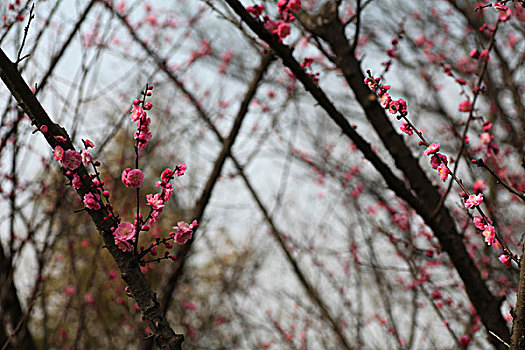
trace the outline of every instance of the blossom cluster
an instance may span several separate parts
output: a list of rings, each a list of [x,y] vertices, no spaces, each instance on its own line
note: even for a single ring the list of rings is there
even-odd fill
[[[495,238],[495,229],[490,218],[486,217],[486,223],[483,218],[479,216],[475,216],[473,220],[474,223],[476,228],[481,231],[486,243],[490,245],[497,242]]]
[[[159,193],[146,195],[146,205],[150,206],[152,211],[150,215],[148,220],[143,227],[143,229],[149,229],[158,219],[164,207],[165,203],[169,201],[173,194],[173,187],[170,181],[175,173],[180,174],[179,176],[183,175],[186,168],[186,164],[180,164],[174,170],[167,168],[162,172],[161,177],[161,181],[156,182],[156,187],[162,188],[162,191]],[[181,173],[180,169],[185,169]]]
[[[174,239],[174,241],[182,245],[192,238],[193,234],[193,229],[197,227],[198,225],[197,221],[195,219],[191,224],[181,221],[177,223],[177,226],[172,227],[177,231],[173,232],[170,232],[170,236]]]
[[[389,88],[390,90],[390,85],[380,85],[380,78],[371,76],[370,71],[366,72],[370,75],[364,79],[364,83],[368,86],[370,90],[377,94],[380,99],[380,103],[381,107],[389,111],[390,113],[395,115],[399,113],[402,116],[406,116],[408,113],[407,108],[407,104],[405,100],[400,98],[394,101],[388,93]]]
[[[276,20],[272,20],[266,15],[262,15],[265,9],[264,5],[247,6],[246,10],[255,17],[258,18],[262,16],[262,21],[266,29],[272,33],[278,35],[279,39],[284,39],[290,34],[291,30],[290,23],[294,21],[295,17],[293,13],[299,11],[301,8],[301,0],[280,0],[276,2],[280,16],[280,19]]]
[[[295,17],[294,13],[301,10],[301,0],[277,0],[277,6],[279,14],[279,19],[273,20],[268,16],[263,14],[265,7],[264,5],[247,6],[246,9],[251,15],[261,20],[266,30],[278,36],[280,41],[287,37],[291,32],[291,28],[290,23],[294,21],[296,17]],[[300,65],[305,69],[306,74],[311,77],[312,81],[317,85],[319,82],[319,72],[313,72],[310,66],[313,60],[314,59],[306,57]],[[290,71],[290,76],[293,77],[293,75]]]
[[[505,22],[509,20],[511,16],[511,11],[510,7],[505,5],[506,4],[499,2],[501,3],[496,3],[494,4],[494,8],[499,11],[498,20],[501,22]]]
[[[390,85],[380,85],[381,78],[377,77],[373,77],[369,71],[367,71],[368,75],[363,82],[379,97],[379,102],[382,108],[397,116],[397,120],[404,119],[400,127],[405,134],[412,135],[415,130],[421,138],[420,145],[426,145],[427,147],[423,153],[424,156],[431,156],[430,162],[432,169],[437,170],[440,178],[445,183],[450,173],[447,156],[439,153],[440,147],[439,143],[428,144],[423,138],[421,132],[417,131],[409,122],[407,118],[408,111],[406,101],[402,99],[393,100],[388,92]],[[502,247],[496,236],[496,231],[489,217],[483,214],[483,217],[475,217],[474,220],[475,227],[480,231],[485,241],[488,245],[492,245],[498,249]],[[492,150],[497,154],[498,150],[497,146],[492,144],[493,136],[488,133],[492,127],[492,123],[486,122],[483,126],[484,133],[480,137],[482,144],[486,146],[488,151]],[[465,207],[468,209],[479,207],[483,201],[483,193],[469,194],[462,193]],[[473,107],[469,100],[465,100],[460,103],[458,110],[461,112],[471,112]],[[507,254],[500,255],[499,260],[508,267],[511,265],[511,257]],[[483,182],[476,182],[474,192],[481,192],[482,188],[486,187]],[[488,51],[480,57],[483,60],[488,60]],[[472,50],[471,56],[478,55],[477,51]]]
[[[104,207],[109,213],[104,218],[104,222],[111,217],[115,217],[113,213],[113,207],[109,201],[110,193],[104,189],[104,182],[100,180],[97,167],[101,165],[99,161],[93,161],[93,158],[90,154],[89,149],[95,146],[93,142],[89,140],[83,140],[84,148],[79,152],[72,149],[64,150],[62,146],[57,145],[54,150],[53,156],[57,161],[61,162],[62,166],[67,169],[66,174],[71,177],[71,184],[74,189],[80,189],[84,179],[89,179],[89,187],[91,191],[83,195],[82,201],[86,209],[97,211]],[[84,175],[80,176],[77,171],[81,164],[85,166],[92,165],[95,170],[95,174]],[[62,143],[66,141],[64,137],[56,135],[55,140]],[[39,129],[44,133],[48,131],[47,127],[43,126]],[[106,199],[106,203],[103,202],[100,193]],[[117,246],[121,247],[123,246],[120,242]],[[120,217],[116,217],[118,221],[120,221]]]
[[[145,218],[138,210],[133,223],[125,222],[120,223],[118,227],[114,232],[115,243],[122,251],[131,251],[134,247],[133,243],[137,242],[140,231],[149,231],[158,220],[163,210],[166,203],[170,200],[174,193],[173,185],[170,182],[174,176],[183,176],[187,168],[186,164],[183,163],[178,165],[173,169],[167,168],[163,171],[160,177],[160,181],[156,181],[156,187],[161,188],[161,192],[153,194],[146,194],[146,205],[150,207],[150,212]],[[150,85],[146,88],[146,92],[142,91],[144,98],[141,100],[137,99],[133,100],[132,109],[130,114],[130,118],[133,122],[137,122],[137,130],[134,137],[137,141],[136,148],[136,164],[138,167],[139,149],[144,149],[151,138],[151,133],[149,130],[151,119],[147,117],[147,110],[151,110],[153,106],[151,102],[145,102],[146,96],[151,96],[151,91],[154,87]],[[172,240],[180,244],[184,244],[192,237],[194,228],[198,226],[197,222],[195,219],[190,225],[181,220],[174,228],[177,232],[171,232],[169,238],[155,237],[155,242],[151,244],[149,248],[145,249],[141,246],[141,257],[149,253],[152,255],[157,255],[157,248],[162,242],[167,249],[172,248],[173,244],[168,241]],[[137,196],[139,196],[139,188],[144,184],[144,173],[139,169],[124,168],[120,179],[125,186],[137,189]],[[167,250],[164,258],[170,258],[175,259],[175,256],[170,256]],[[151,261],[158,261],[162,258],[159,258]],[[141,260],[141,264],[148,263]]]
[[[2,27],[5,28],[9,28],[17,22],[21,22],[25,19],[24,15],[21,14],[21,10],[23,5],[20,0],[16,0],[8,3],[7,10],[8,10],[6,14],[1,17],[2,22]]]
[[[85,148],[80,152],[72,149],[64,150],[59,144],[55,147],[53,156],[56,160],[61,162],[63,166],[71,171],[75,170],[79,167],[81,163],[85,166],[88,166],[93,160],[93,159],[89,152],[89,147],[93,147],[94,145],[90,140],[84,140]],[[54,138],[59,142],[64,142],[67,140],[64,138],[59,136]]]
[[[93,195],[92,193],[87,193],[83,198],[83,202],[86,207],[93,210],[100,210],[101,208],[101,204],[100,195],[98,194]]]
[[[432,155],[430,162],[432,169],[437,170],[440,178],[444,183],[447,179],[450,172],[448,165],[448,161],[447,156],[437,152],[439,151],[440,144],[433,144],[426,148],[428,149],[424,152],[432,151],[434,146],[436,151],[428,153]]]
[[[71,185],[76,189],[80,189],[82,183],[82,179],[76,172],[80,165],[88,166],[94,161],[88,149],[94,147],[94,143],[89,140],[83,140],[85,148],[79,152],[72,149],[64,150],[62,146],[58,145],[54,148],[53,157],[63,165],[67,170],[66,174],[72,176]],[[83,196],[83,202],[86,208],[93,210],[100,210],[103,204],[98,193],[94,194],[90,192]],[[100,182],[96,177],[96,175],[90,175],[91,180],[92,178],[91,186],[97,190],[101,186]],[[58,136],[54,138],[59,142],[64,142],[67,140],[64,137]],[[43,126],[39,129],[43,132],[47,132],[47,126]],[[98,165],[101,163],[97,162],[93,165]]]
[[[141,214],[135,220],[136,225],[140,226],[141,230],[147,231],[158,219],[163,210],[165,203],[170,199],[173,194],[173,187],[170,181],[174,176],[183,176],[186,170],[186,164],[183,163],[178,165],[173,169],[167,168],[161,173],[161,181],[156,181],[156,186],[163,189],[160,193],[146,195],[147,205],[151,207],[151,212],[143,222]],[[192,220],[194,221],[190,224],[180,220],[173,228],[175,231],[169,233],[170,238],[166,239],[162,239],[158,236],[149,248],[144,251],[144,247],[141,246],[142,255],[149,251],[154,257],[157,253],[157,248],[162,242],[168,250],[174,245],[168,240],[172,240],[182,245],[192,238],[194,230],[198,225],[197,220]],[[170,258],[175,261],[176,256],[170,256],[166,250],[164,258]],[[163,258],[161,258],[151,261],[157,261]]]
[[[158,219],[165,205],[173,195],[173,186],[169,181],[175,176],[182,177],[187,169],[186,163],[179,164],[173,169],[168,168],[163,171],[156,186],[163,190],[159,193],[146,195],[146,205],[152,209],[145,220],[138,210],[134,222],[121,222],[121,218],[113,214],[113,207],[109,202],[109,192],[103,189],[104,182],[100,180],[97,168],[101,162],[93,162],[93,158],[88,150],[95,145],[89,140],[83,140],[84,149],[79,152],[73,149],[64,150],[60,143],[65,144],[67,140],[64,136],[54,136],[58,144],[54,149],[53,157],[66,169],[66,175],[70,176],[72,186],[76,189],[80,189],[84,180],[89,178],[91,191],[83,195],[83,203],[86,209],[98,211],[103,207],[108,210],[108,215],[103,218],[104,222],[114,216],[118,225],[111,228],[115,244],[122,252],[129,252],[135,249],[140,231],[148,231]],[[137,130],[134,136],[136,143],[136,163],[138,168],[139,149],[144,149],[151,138],[149,127],[151,120],[146,114],[153,106],[151,102],[145,102],[146,96],[151,96],[152,85],[142,92],[144,96],[142,100],[134,99],[130,117],[133,122],[137,122]],[[169,238],[162,240],[167,249],[173,246],[170,239],[182,245],[192,238],[194,230],[198,225],[196,219],[190,224],[180,220],[174,228],[175,232],[170,232]],[[144,173],[139,169],[125,168],[120,178],[125,186],[137,189],[137,197],[139,194],[139,188],[144,184]],[[92,164],[96,174],[79,176],[78,169],[82,164],[86,166]],[[149,249],[141,252],[141,257],[147,253],[156,254],[156,247],[161,240],[159,236]],[[48,133],[48,127],[43,124],[40,128],[41,133]],[[164,257],[176,258],[167,252]],[[101,199],[101,193],[106,199],[106,205]]]
[[[409,136],[413,134],[414,130],[413,126],[408,121],[406,117],[408,113],[406,100],[400,98],[394,101],[388,92],[391,87],[388,85],[381,85],[379,77],[373,77],[369,71],[367,71],[368,75],[363,82],[379,97],[379,103],[383,109],[388,110],[389,114],[397,115],[397,119],[404,119],[400,125],[400,130]],[[440,144],[433,143],[427,146],[427,148],[423,153],[424,156],[431,156],[430,164],[432,168],[438,172],[440,179],[444,182],[447,180],[450,173],[448,166],[448,160],[446,156],[438,152],[440,148]]]
[[[133,102],[133,107],[131,112],[130,117],[133,122],[137,122],[137,130],[134,135],[134,137],[137,141],[137,145],[138,149],[145,149],[149,140],[151,139],[152,135],[149,129],[149,127],[151,120],[147,115],[146,110],[150,110],[153,106],[151,102],[144,103],[143,105],[139,99],[135,99]],[[151,95],[151,92],[147,92],[146,95]],[[148,89],[151,90],[153,86],[149,86]]]
[[[474,224],[477,230],[480,231],[487,245],[493,245],[496,249],[500,249],[501,245],[498,241],[496,237],[496,233],[495,228],[491,219],[485,215],[482,217],[476,215],[473,219]],[[462,194],[465,199],[465,204],[466,208],[472,208],[480,205],[483,201],[483,194],[481,193],[475,194],[477,195],[472,194],[468,196],[466,194]],[[509,267],[511,266],[511,258],[506,254],[501,254],[498,259],[501,262],[506,266]],[[483,182],[481,185],[478,181],[476,185],[474,186],[474,190],[478,189],[479,190],[485,186]]]

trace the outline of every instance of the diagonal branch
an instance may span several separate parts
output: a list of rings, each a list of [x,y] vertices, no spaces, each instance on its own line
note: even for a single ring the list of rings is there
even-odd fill
[[[157,342],[161,349],[180,349],[184,336],[174,333],[162,312],[155,294],[141,272],[138,260],[133,252],[123,252],[115,245],[111,228],[116,227],[118,223],[114,217],[108,217],[109,211],[103,206],[100,210],[87,210],[103,239],[106,247],[114,259],[121,273],[121,277],[127,284],[142,313],[144,321],[150,328]],[[49,117],[18,71],[16,65],[12,63],[2,50],[0,50],[0,77],[35,126],[39,129],[45,124],[49,131],[43,134],[52,149],[59,145],[65,149],[75,149],[65,129],[54,123]],[[81,199],[88,193],[97,194],[98,190],[92,188],[88,173],[85,166],[81,165],[76,171],[81,178],[82,184],[76,192]],[[66,139],[63,143],[55,139],[56,135]],[[73,177],[71,173],[67,174],[64,169],[64,174],[70,181]]]
[[[266,54],[263,58],[252,79],[235,118],[233,126],[228,137],[224,138],[220,137],[219,139],[223,145],[219,155],[216,160],[213,168],[200,197],[196,203],[192,217],[201,218],[202,217],[211,197],[212,192],[220,175],[228,155],[231,155],[231,150],[248,111],[248,107],[254,96],[261,80],[274,58],[272,54]],[[193,238],[177,250],[177,259],[168,279],[169,282],[162,288],[162,293],[160,298],[165,312],[167,311],[172,295],[183,269],[184,263],[194,241]]]
[[[397,167],[403,171],[417,197],[412,194],[387,166],[371,149],[369,144],[357,134],[345,118],[335,107],[322,91],[305,72],[293,56],[291,50],[280,42],[277,37],[266,30],[263,24],[250,15],[238,0],[224,0],[257,35],[269,45],[326,112],[329,116],[356,145],[381,175],[389,187],[399,197],[408,202],[425,221],[437,237],[444,251],[446,251],[464,283],[466,292],[488,331],[493,331],[505,340],[510,339],[510,333],[499,309],[502,300],[493,295],[484,282],[478,269],[468,254],[461,237],[458,233],[448,209],[443,206],[435,216],[431,215],[433,210],[440,199],[440,195],[421,168],[400,135],[396,132],[379,104],[363,82],[365,78],[358,60],[353,55],[344,30],[344,24],[340,21],[335,3],[329,2],[333,4],[331,11],[323,11],[322,15],[312,18],[303,12],[298,17],[305,27],[330,44],[337,63],[369,120],[394,160]],[[490,339],[496,347],[502,347],[501,343],[494,337]]]

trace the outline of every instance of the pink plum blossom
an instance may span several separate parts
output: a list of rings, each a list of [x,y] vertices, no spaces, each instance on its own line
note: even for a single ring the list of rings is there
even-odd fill
[[[371,77],[367,77],[364,79],[364,83],[368,85],[369,89],[373,91],[376,91],[378,86],[378,82],[373,78]]]
[[[131,168],[128,168],[124,169],[121,175],[121,180],[127,187],[127,176],[131,170]]]
[[[473,221],[477,229],[482,230],[484,230],[485,224],[485,223],[482,217],[478,216],[475,216],[473,219]]]
[[[76,169],[80,166],[82,159],[82,157],[80,153],[74,150],[66,150],[63,156],[62,160],[62,164],[66,167],[71,170],[75,170]]]
[[[167,183],[170,181],[170,177],[174,174],[173,170],[169,168],[166,168],[162,173],[160,178],[162,182]]]
[[[88,139],[84,140],[83,141],[83,142],[86,148],[93,148],[95,146],[93,142]]]
[[[483,145],[489,145],[492,140],[494,137],[488,133],[486,132],[485,132],[480,135],[480,140]]]
[[[507,267],[511,267],[511,259],[506,255],[503,254],[499,256],[498,260],[502,263]]]
[[[132,223],[128,222],[121,222],[118,226],[116,230],[114,232],[114,236],[128,240],[130,240],[134,238],[135,234],[135,227]]]
[[[399,111],[402,115],[406,115],[408,113],[407,108],[407,104],[405,100],[401,98],[397,100],[391,100],[390,104],[388,106],[388,111],[392,114],[397,114]]]
[[[137,105],[134,104],[130,117],[133,122],[135,122],[139,120],[142,116],[144,113],[144,111],[142,107],[139,107],[141,106],[137,104]]]
[[[406,134],[408,135],[412,135],[413,133],[412,129],[408,123],[404,121],[403,121],[400,126],[400,130]]]
[[[76,174],[73,174],[72,186],[76,189],[78,189],[80,188],[82,183],[81,180],[80,176]]]
[[[86,207],[93,210],[99,210],[101,207],[100,202],[99,204],[100,198],[100,197],[97,193],[95,196],[91,193],[87,193],[83,198],[83,202]]]
[[[54,150],[54,152],[53,157],[56,159],[54,160],[61,161],[63,159],[64,153],[64,149],[60,146],[56,146]]]
[[[118,248],[124,252],[133,250],[133,246],[129,241],[120,239],[121,238],[115,238],[115,246],[116,244]]]
[[[151,227],[154,223],[158,221],[162,209],[160,209],[152,212],[150,216],[150,219],[147,224],[147,227]]]
[[[185,244],[188,240],[192,238],[193,233],[193,229],[198,226],[197,222],[198,221],[194,220],[191,225],[183,221],[178,222],[176,226],[172,227],[177,231],[174,235],[174,241],[180,244],[181,245]]]
[[[446,156],[440,153],[435,153],[431,158],[430,162],[432,169],[436,169],[437,170],[440,164],[443,163],[446,165],[448,164],[448,160]]]
[[[135,237],[135,227],[132,223],[128,222],[123,222],[118,225],[117,229],[113,232],[115,243],[123,252],[130,251],[134,248],[133,247],[130,241],[134,241]]]
[[[90,156],[89,151],[88,149],[84,149],[81,151],[81,155],[82,163],[85,165],[83,166],[88,166],[92,161],[93,159],[91,155]]]
[[[186,164],[184,163],[177,165],[174,173],[175,175],[181,177],[179,176],[183,176],[187,168]]]
[[[122,181],[126,187],[129,187],[138,188],[142,185],[144,180],[144,176],[143,172],[139,169],[136,169],[130,170],[130,168],[126,168],[123,172],[121,177]]]
[[[391,114],[397,114],[397,113],[399,110],[399,103],[396,101],[392,101],[389,105],[388,109]]]
[[[256,5],[254,6],[248,6],[247,5],[246,10],[255,17],[259,17],[262,13],[265,8],[264,5]]]
[[[486,190],[487,187],[484,181],[485,180],[479,179],[477,180],[476,180],[473,186],[473,191],[476,193],[482,192],[482,191]]]
[[[441,180],[444,182],[446,181],[450,172],[450,171],[446,165],[444,164],[440,164],[437,169]]]
[[[440,144],[438,143],[432,143],[432,144],[428,146],[426,150],[423,152],[424,156],[427,156],[435,153],[439,151],[440,147]]]
[[[407,104],[405,100],[401,98],[399,98],[399,99],[395,101],[396,105],[397,105],[397,109],[401,114],[405,115],[408,113],[407,108]]]
[[[141,125],[140,130],[140,131],[135,132],[134,137],[134,139],[138,140],[138,145],[136,146],[140,149],[145,149],[149,140],[152,138],[152,135],[147,124]],[[148,120],[150,120],[149,117]]]
[[[485,225],[484,229],[482,233],[485,238],[485,242],[489,245],[490,245],[495,242],[495,230],[493,226],[489,224],[490,225]]]
[[[149,221],[143,226],[145,226],[149,228],[151,228],[155,222],[157,222],[163,209],[161,208],[157,210],[155,210],[151,213]]]
[[[475,206],[477,206],[481,204],[483,200],[483,194],[479,193],[481,194],[474,195],[470,195],[466,201],[465,200],[465,204],[466,208],[471,208]]]
[[[391,101],[391,98],[389,94],[388,93],[384,93],[381,97],[380,100],[380,104],[382,108],[387,108],[389,105]]]
[[[480,59],[485,62],[487,62],[489,60],[490,56],[489,56],[490,54],[488,50],[482,50],[480,54]]]
[[[153,210],[158,210],[164,207],[164,201],[162,197],[161,198],[161,193],[154,194],[156,195],[150,194],[146,195],[146,201],[147,201],[146,205],[151,206]]]
[[[296,12],[300,10],[301,8],[301,0],[290,0],[288,3],[287,8],[289,11]]]
[[[278,27],[282,22],[279,20],[275,21],[271,20],[266,20],[264,23],[265,28],[270,32],[272,33],[276,33]]]
[[[461,112],[470,112],[472,109],[472,105],[470,101],[466,100],[463,100],[459,105],[459,106],[458,110]]]
[[[172,185],[168,183],[164,189],[163,193],[164,193],[163,199],[165,202],[169,201],[169,200],[173,194],[173,189]]]
[[[278,26],[277,31],[277,33],[280,38],[283,39],[289,35],[291,30],[291,28],[289,24],[287,23],[282,23]]]

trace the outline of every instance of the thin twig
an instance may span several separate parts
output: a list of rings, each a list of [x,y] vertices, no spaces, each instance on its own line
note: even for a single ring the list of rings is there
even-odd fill
[[[25,45],[26,40],[30,26],[31,22],[34,18],[35,17],[33,13],[35,5],[34,2],[32,6],[33,7],[31,7],[27,25],[24,29],[24,34],[21,45],[18,52],[17,57],[15,64],[18,66],[19,63],[24,59],[30,56],[30,54],[21,57],[24,45]]]

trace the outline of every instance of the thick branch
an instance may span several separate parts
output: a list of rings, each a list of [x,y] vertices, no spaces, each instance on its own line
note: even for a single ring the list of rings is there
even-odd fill
[[[431,213],[440,200],[439,193],[424,173],[399,134],[393,128],[384,111],[363,82],[365,77],[356,58],[353,56],[344,32],[344,25],[340,22],[336,7],[309,21],[308,29],[329,43],[336,57],[336,61],[371,123],[395,161],[397,167],[403,171],[418,198],[413,196],[403,184],[371,149],[369,144],[358,135],[341,113],[337,110],[322,91],[303,70],[293,56],[291,50],[280,42],[276,36],[268,32],[261,23],[250,15],[238,0],[224,0],[257,35],[269,45],[312,95],[329,116],[356,145],[381,175],[390,189],[412,206],[434,232],[444,250],[448,253],[466,288],[467,293],[488,331],[492,331],[506,341],[510,339],[509,331],[499,309],[501,300],[492,295],[482,279],[479,271],[467,252],[461,237],[457,232],[452,217],[444,206],[434,217]],[[491,336],[494,346],[504,347],[499,341]]]
[[[104,207],[99,210],[87,210],[103,239],[105,244],[117,264],[123,279],[129,287],[132,294],[142,312],[144,321],[148,325],[161,349],[180,349],[184,338],[183,335],[176,334],[169,325],[161,310],[156,297],[141,271],[136,256],[131,252],[123,252],[115,245],[111,229],[118,224],[114,217],[108,217],[108,212]],[[65,149],[75,149],[65,129],[54,123],[49,117],[18,71],[16,65],[12,63],[2,50],[0,50],[0,77],[15,98],[36,127],[40,128],[43,124],[47,126],[48,132],[43,134],[52,149],[59,145]],[[92,188],[87,170],[81,165],[76,171],[82,180],[82,186],[76,190],[81,199],[88,193],[98,194],[98,190]],[[61,136],[65,138],[65,142],[56,141],[55,136]],[[71,180],[72,176],[64,174]]]

